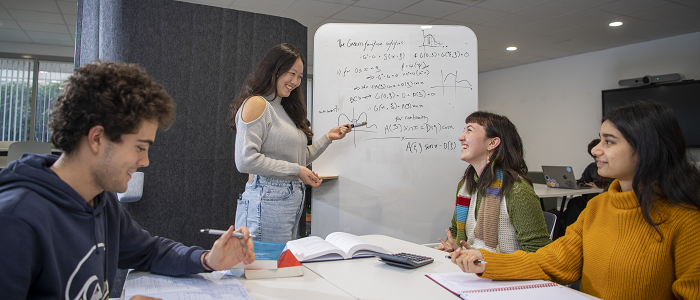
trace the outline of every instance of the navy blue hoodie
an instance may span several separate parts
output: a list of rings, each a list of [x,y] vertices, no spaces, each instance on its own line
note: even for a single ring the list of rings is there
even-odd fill
[[[58,177],[49,167],[57,160],[58,156],[25,154],[20,160],[12,162],[0,172],[0,294],[2,299],[106,299],[109,295],[110,285],[114,280],[117,268],[132,268],[167,275],[182,275],[204,272],[199,260],[203,250],[198,247],[189,247],[165,238],[153,237],[136,224],[118,202],[115,193],[103,192],[96,197],[93,209],[76,191]]]

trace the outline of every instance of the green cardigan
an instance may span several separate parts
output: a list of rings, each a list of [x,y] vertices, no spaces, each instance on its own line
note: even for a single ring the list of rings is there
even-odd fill
[[[506,195],[506,205],[510,221],[513,225],[516,231],[516,236],[523,250],[527,252],[535,252],[540,248],[552,242],[549,235],[539,201],[539,198],[532,187],[525,180],[521,180],[514,183],[511,189]],[[462,230],[458,232],[454,214],[453,215],[450,230],[457,243],[463,240],[467,240],[466,232]],[[476,202],[476,213],[478,211],[483,194],[478,192]],[[464,182],[460,180],[457,190],[457,195],[462,187]],[[477,213],[474,217],[478,217]]]

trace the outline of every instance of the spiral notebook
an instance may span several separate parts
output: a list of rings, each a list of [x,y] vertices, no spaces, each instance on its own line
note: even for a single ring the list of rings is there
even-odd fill
[[[426,274],[426,276],[444,288],[466,300],[495,299],[521,300],[534,299],[591,299],[573,290],[550,281],[538,280],[496,281],[478,277],[478,275],[459,272],[453,273],[438,273]]]

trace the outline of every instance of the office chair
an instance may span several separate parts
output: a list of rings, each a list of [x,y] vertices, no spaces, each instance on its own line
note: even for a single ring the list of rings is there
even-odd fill
[[[555,214],[545,211],[543,211],[544,216],[547,227],[547,229],[550,235],[550,239],[554,240],[553,239],[553,236],[557,217]]]
[[[131,174],[131,178],[128,183],[127,191],[123,193],[117,193],[118,199],[121,202],[129,203],[139,201],[143,194],[144,172],[135,172]]]
[[[7,159],[8,164],[13,161],[18,159],[25,153],[47,154],[51,154],[51,148],[50,144],[44,142],[32,141],[18,141],[20,142],[15,142],[9,145]]]

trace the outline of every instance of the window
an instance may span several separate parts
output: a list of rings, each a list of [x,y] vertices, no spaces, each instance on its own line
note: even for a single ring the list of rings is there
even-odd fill
[[[25,141],[32,140],[36,141],[49,142],[48,121],[48,114],[51,103],[60,92],[62,81],[72,75],[73,64],[65,62],[54,62],[31,59],[0,59],[0,115],[0,141]]]

